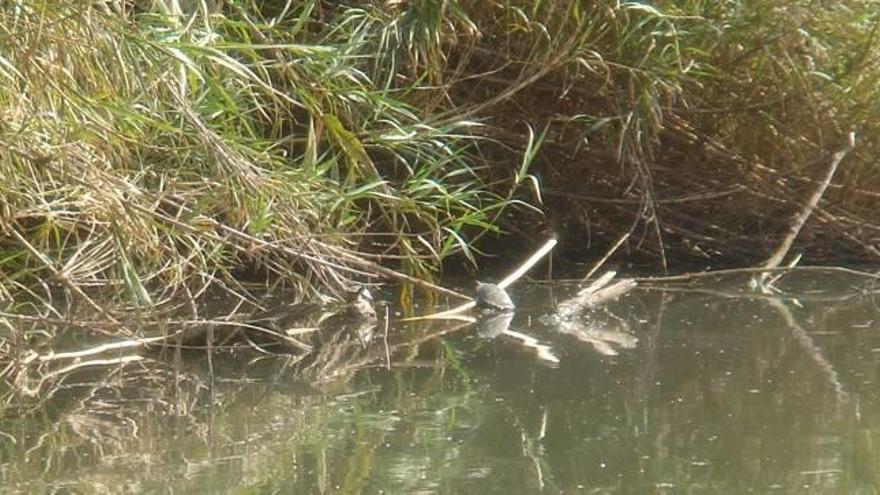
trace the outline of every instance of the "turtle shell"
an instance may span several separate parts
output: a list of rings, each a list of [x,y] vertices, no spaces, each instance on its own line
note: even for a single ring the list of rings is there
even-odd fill
[[[478,307],[483,309],[500,310],[512,310],[516,307],[513,302],[505,290],[497,285],[488,283],[477,282],[475,301]]]

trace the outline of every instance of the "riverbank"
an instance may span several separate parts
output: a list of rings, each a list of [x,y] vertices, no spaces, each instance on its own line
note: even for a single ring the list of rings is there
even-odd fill
[[[15,1],[2,8],[0,124],[2,209],[0,213],[0,303],[8,313],[61,317],[77,308],[108,322],[133,313],[165,314],[216,289],[249,297],[242,280],[287,286],[296,301],[338,296],[353,283],[392,279],[426,284],[438,278],[441,263],[452,258],[477,267],[484,234],[536,244],[553,235],[569,258],[594,261],[616,246],[615,257],[638,256],[654,260],[657,271],[675,272],[679,265],[746,266],[768,258],[828,171],[828,161],[854,131],[859,141],[833,176],[791,249],[811,262],[876,262],[880,228],[875,161],[879,145],[877,17],[867,3],[825,9],[793,1],[758,7],[734,2],[720,5],[581,3],[388,2],[354,6],[316,2],[266,4],[259,9],[231,2],[131,4],[60,1],[50,6]]]

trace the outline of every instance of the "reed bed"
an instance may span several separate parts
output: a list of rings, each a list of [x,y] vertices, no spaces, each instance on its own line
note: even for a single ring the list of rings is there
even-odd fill
[[[380,57],[368,10],[329,9],[320,2],[270,5],[261,10],[231,1],[220,9],[214,3],[49,1],[6,3],[0,12],[0,113],[0,168],[0,253],[0,298],[9,310],[61,314],[78,305],[112,318],[104,304],[125,304],[128,309],[152,310],[176,301],[197,299],[211,286],[246,294],[239,279],[281,281],[302,298],[338,291],[354,280],[379,275],[376,261],[427,279],[445,256],[471,249],[465,234],[494,229],[491,218],[511,202],[495,192],[479,173],[480,164],[474,161],[474,121],[454,118],[433,125],[405,96],[417,86],[385,85],[370,68]]]
[[[243,300],[250,297],[244,281],[286,285],[297,300],[335,294],[356,280],[430,281],[451,255],[477,263],[482,235],[512,231],[531,239],[559,236],[563,255],[598,258],[601,246],[625,240],[617,255],[646,254],[665,270],[696,261],[714,266],[751,264],[770,255],[822,175],[828,159],[853,131],[858,140],[793,247],[813,261],[864,262],[878,258],[877,171],[880,71],[877,37],[880,20],[869,1],[825,7],[812,2],[685,2],[412,0],[379,2],[107,1],[6,1],[0,10],[0,301],[5,313],[60,318],[78,314],[118,323],[128,315],[190,308],[216,288]]]
[[[602,2],[459,2],[478,36],[449,43],[446,85],[458,108],[479,113],[481,119],[494,123],[488,131],[500,145],[487,155],[499,165],[515,161],[505,150],[519,150],[528,137],[513,121],[526,122],[543,131],[542,150],[531,170],[540,180],[546,217],[534,221],[533,232],[553,231],[560,235],[561,251],[579,259],[595,256],[630,232],[623,256],[646,256],[659,271],[698,266],[739,266],[757,264],[774,250],[823,178],[835,153],[847,147],[849,132],[856,135],[856,145],[846,158],[792,248],[808,261],[835,264],[875,263],[878,257],[878,143],[879,19],[872,3],[855,1],[832,6],[795,0],[780,2]]]

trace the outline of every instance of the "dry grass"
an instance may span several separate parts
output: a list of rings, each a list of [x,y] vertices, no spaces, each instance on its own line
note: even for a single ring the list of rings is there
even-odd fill
[[[618,254],[646,253],[673,270],[678,262],[737,265],[761,261],[776,246],[850,130],[859,140],[792,248],[810,260],[862,262],[880,257],[876,155],[880,144],[878,18],[869,1],[828,8],[797,0],[775,3],[658,2],[654,3],[426,0],[345,5],[326,2],[146,2],[9,1],[0,8],[0,303],[7,314],[86,318],[124,331],[131,314],[179,315],[182,307],[198,320],[198,301],[217,288],[240,300],[250,297],[243,280],[286,285],[295,300],[336,293],[354,281],[389,278],[427,285],[444,259],[458,254],[476,264],[480,235],[498,230],[500,214],[512,205],[542,205],[549,214],[536,228],[560,234],[563,252],[597,257],[595,245],[626,239]],[[35,335],[4,318],[11,335],[0,350],[12,354]],[[528,216],[519,215],[511,226],[528,231]]]
[[[470,247],[463,231],[493,229],[490,218],[509,202],[488,191],[470,157],[470,122],[453,118],[440,127],[425,124],[416,110],[389,88],[381,88],[363,66],[377,56],[361,28],[343,23],[356,21],[355,10],[331,24],[320,21],[322,6],[312,2],[282,11],[260,11],[230,2],[223,10],[182,12],[175,2],[158,2],[150,9],[124,2],[89,4],[58,2],[12,2],[0,10],[0,76],[4,81],[0,95],[2,155],[0,159],[0,271],[0,299],[19,310],[63,313],[71,304],[83,304],[112,319],[104,305],[125,302],[148,311],[181,299],[198,299],[210,286],[245,293],[237,281],[240,277],[282,281],[303,298],[318,292],[335,292],[357,278],[397,275],[376,265],[377,260],[427,278],[442,258]]]

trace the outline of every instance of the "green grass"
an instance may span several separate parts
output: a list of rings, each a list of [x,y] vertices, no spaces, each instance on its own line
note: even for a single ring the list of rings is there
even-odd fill
[[[469,248],[469,236],[494,228],[490,218],[510,201],[492,191],[478,173],[472,120],[450,119],[432,126],[406,98],[408,88],[383,86],[367,68],[381,57],[372,51],[375,39],[358,8],[330,12],[331,23],[316,20],[319,3],[309,1],[273,15],[231,1],[222,12],[182,14],[172,8],[149,10],[117,4],[84,6],[75,1],[10,3],[1,11],[0,105],[3,110],[0,192],[3,230],[18,236],[3,235],[1,269],[11,275],[0,282],[0,293],[9,300],[24,291],[47,302],[56,286],[79,287],[150,308],[217,283],[235,286],[234,273],[270,273],[300,287],[300,292],[336,290],[359,272],[327,246],[360,251],[366,234],[374,234],[371,251],[405,259],[407,269],[427,277],[443,258]]]
[[[88,3],[44,0],[6,2],[0,10],[0,297],[20,310],[58,311],[77,301],[96,308],[109,301],[145,309],[161,307],[180,298],[197,298],[214,285],[241,292],[240,278],[285,282],[305,298],[375,274],[342,252],[431,279],[444,258],[460,254],[477,263],[480,236],[497,230],[498,216],[510,206],[546,206],[558,234],[579,240],[600,231],[610,244],[636,220],[635,248],[655,254],[666,264],[678,241],[696,242],[723,259],[741,260],[772,245],[820,172],[822,161],[854,129],[860,141],[798,246],[815,254],[876,255],[870,244],[877,234],[878,68],[878,16],[870,1],[823,7],[807,1],[751,2],[476,1],[332,2],[184,2],[184,12],[173,1]]]

